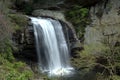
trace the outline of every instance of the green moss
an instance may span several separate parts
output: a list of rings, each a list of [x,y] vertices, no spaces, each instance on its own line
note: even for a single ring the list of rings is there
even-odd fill
[[[79,38],[83,37],[85,30],[86,25],[90,23],[89,14],[89,10],[86,8],[84,8],[80,6],[74,5],[76,6],[74,6],[69,10],[65,12],[66,18],[68,20],[71,22],[72,22],[72,23],[75,27],[76,33],[78,34]]]
[[[9,18],[10,17],[12,22],[14,23],[15,27],[15,29],[19,29],[25,27],[28,23],[28,19],[25,15],[19,14],[9,14]]]

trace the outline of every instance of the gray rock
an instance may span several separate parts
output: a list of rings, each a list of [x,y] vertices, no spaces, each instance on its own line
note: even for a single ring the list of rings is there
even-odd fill
[[[89,25],[86,27],[85,36],[85,44],[97,44],[101,43],[102,39],[106,36],[104,35],[110,35],[115,34],[115,36],[120,35],[120,15],[119,17],[118,12],[120,5],[120,0],[111,0],[106,4],[106,8],[105,9],[104,4],[93,6],[95,7],[91,7],[90,12],[91,17],[92,21],[91,25]],[[103,12],[102,11],[102,16],[100,17],[99,18],[97,14],[96,16],[97,11],[98,13],[101,8]]]
[[[47,17],[55,19],[60,20],[67,24],[70,29],[71,29],[74,36],[73,36],[75,40],[79,40],[78,39],[76,35],[76,33],[74,29],[72,24],[65,19],[64,12],[60,11],[55,11],[47,10],[39,9],[41,10],[37,10],[33,11],[32,15],[38,17]]]
[[[65,21],[65,16],[64,18],[63,12],[59,11],[55,11],[47,10],[39,9],[41,10],[37,10],[33,11],[32,15],[35,16],[43,16],[50,17],[55,19],[59,19],[60,20]]]

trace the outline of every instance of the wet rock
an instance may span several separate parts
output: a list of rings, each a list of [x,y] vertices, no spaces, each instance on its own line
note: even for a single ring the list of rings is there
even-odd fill
[[[47,10],[39,9],[41,10],[37,10],[33,11],[32,15],[38,17],[52,18],[57,20],[61,20],[60,21],[65,23],[66,25],[67,23],[67,27],[71,30],[69,30],[73,35],[73,39],[75,39],[77,41],[78,40],[76,34],[76,33],[72,24],[65,19],[64,12],[62,11],[55,11]]]
[[[55,19],[59,19],[60,20],[65,21],[65,19],[64,15],[62,11],[56,11],[46,10],[40,9],[38,10],[34,10],[32,14],[34,16],[43,16],[50,17]]]

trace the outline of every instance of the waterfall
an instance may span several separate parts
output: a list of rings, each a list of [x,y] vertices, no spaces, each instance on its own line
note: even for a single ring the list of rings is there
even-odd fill
[[[34,32],[36,44],[36,47],[38,56],[39,68],[44,72],[50,73],[48,74],[51,75],[67,75],[71,73],[72,67],[70,65],[69,53],[66,41],[62,28],[62,26],[59,21],[48,18],[44,19],[46,18],[36,18],[32,17],[31,20],[32,23],[34,28]]]

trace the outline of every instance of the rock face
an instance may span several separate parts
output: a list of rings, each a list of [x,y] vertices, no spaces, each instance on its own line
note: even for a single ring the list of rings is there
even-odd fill
[[[15,31],[17,32],[14,32],[12,38],[14,43],[16,47],[17,48],[19,48],[17,49],[19,50],[14,52],[14,56],[20,59],[21,60],[23,60],[27,62],[28,61],[29,62],[34,61],[32,62],[37,62],[37,56],[35,46],[34,36],[33,27],[30,23],[29,19],[30,18],[26,17],[27,19],[27,21],[23,22],[27,24],[23,26],[20,25],[21,28],[22,26],[22,28],[18,30]],[[22,25],[22,22],[21,23]]]
[[[76,34],[72,24],[65,19],[64,13],[62,11],[51,11],[51,10],[43,10],[43,9],[40,9],[40,10],[35,10],[35,11],[34,10],[32,14],[33,16],[36,16],[36,17],[46,17],[46,18],[53,18],[53,19],[59,20],[65,24],[66,24],[69,30],[70,33],[70,36],[71,36],[71,33],[73,35],[72,38],[74,39],[74,41],[77,41],[78,40]],[[72,41],[73,41],[73,40]]]
[[[101,42],[105,36],[112,36],[112,35],[116,36],[117,39],[120,35],[120,0],[108,0],[108,2],[106,3],[97,4],[96,6],[90,8],[90,13],[92,21],[92,23],[91,24],[87,26],[85,34],[85,44],[97,44],[101,43]]]
[[[64,16],[63,12],[59,11],[55,11],[47,10],[40,9],[38,10],[34,10],[32,14],[34,16],[38,16],[36,17],[40,16],[49,17],[56,19],[63,20],[61,21],[66,21]]]

